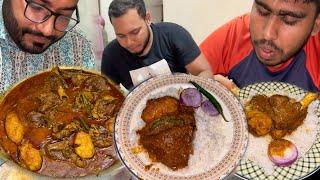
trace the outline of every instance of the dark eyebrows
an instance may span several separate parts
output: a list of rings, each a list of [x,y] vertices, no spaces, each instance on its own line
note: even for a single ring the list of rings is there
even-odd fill
[[[303,18],[307,15],[306,14],[297,12],[288,11],[284,10],[280,10],[278,14],[278,15],[283,16],[289,16],[297,18]]]
[[[260,6],[261,6],[265,9],[269,11],[271,11],[271,8],[266,4],[262,2],[264,1],[260,0],[255,0],[255,3]]]

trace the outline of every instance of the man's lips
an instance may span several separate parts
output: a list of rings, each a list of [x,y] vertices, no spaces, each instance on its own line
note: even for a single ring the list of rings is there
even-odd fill
[[[275,51],[275,49],[269,46],[265,45],[260,45],[258,49],[259,53],[259,54],[261,57],[262,58],[266,60],[271,59],[275,54],[276,49]]]
[[[32,34],[28,34],[32,37],[32,41],[33,40],[36,42],[45,44],[46,43],[51,40],[49,40],[49,39],[43,36],[34,35]]]

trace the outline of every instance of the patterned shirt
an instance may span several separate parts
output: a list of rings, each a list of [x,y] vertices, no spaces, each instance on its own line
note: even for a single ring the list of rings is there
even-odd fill
[[[84,68],[90,69],[94,69],[94,57],[92,47],[89,41],[85,39],[85,37],[75,30],[69,32],[61,39],[57,42],[52,45],[44,52],[40,54],[32,54],[22,51],[18,47],[6,31],[3,20],[2,8],[3,0],[0,0],[0,95],[6,91],[11,86],[20,81],[36,73],[58,65],[69,66],[80,66]]]

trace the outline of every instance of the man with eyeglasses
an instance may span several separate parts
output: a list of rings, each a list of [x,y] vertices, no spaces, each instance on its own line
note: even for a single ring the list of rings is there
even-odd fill
[[[77,66],[81,66],[87,68],[94,68],[94,58],[90,43],[80,34],[73,29],[80,21],[79,14],[77,6],[78,0],[0,0],[1,9],[0,18],[0,94],[2,93],[15,83],[33,74],[56,65]]]

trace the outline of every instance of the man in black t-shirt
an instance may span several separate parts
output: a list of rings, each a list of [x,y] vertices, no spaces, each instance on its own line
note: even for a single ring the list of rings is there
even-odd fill
[[[113,0],[110,5],[108,14],[116,35],[116,39],[109,43],[104,50],[101,68],[102,72],[119,84],[121,83],[125,88],[129,89],[147,79],[154,76],[162,74],[170,74],[176,72],[187,73],[207,77],[213,77],[210,66],[200,51],[197,45],[189,33],[182,27],[173,23],[162,23],[152,24],[150,12],[146,12],[145,4],[143,0]]]

